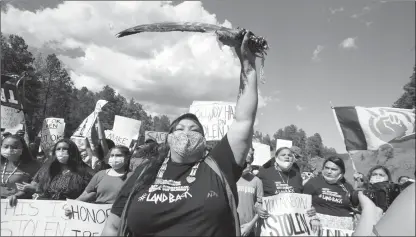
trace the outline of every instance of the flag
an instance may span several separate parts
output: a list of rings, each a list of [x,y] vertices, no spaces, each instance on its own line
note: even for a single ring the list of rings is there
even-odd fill
[[[382,145],[390,143],[400,142],[415,138],[415,115],[414,110],[385,107],[370,107],[351,106],[347,107],[333,107],[334,117],[341,134],[343,136],[347,151],[362,150],[376,150]]]

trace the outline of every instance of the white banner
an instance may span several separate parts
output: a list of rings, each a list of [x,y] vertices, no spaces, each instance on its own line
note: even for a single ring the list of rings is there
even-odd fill
[[[43,123],[41,133],[41,141],[40,145],[41,145],[43,151],[47,151],[48,150],[59,140],[64,138],[64,135],[65,123],[63,118],[46,118]]]
[[[139,135],[141,125],[141,121],[121,116],[116,115],[115,118],[113,128],[112,130],[104,130],[106,138],[110,139],[117,145],[122,145],[128,147],[130,147],[130,145],[133,139],[137,139]]]
[[[24,114],[23,111],[14,108],[1,105],[1,128],[5,128],[5,132],[9,132],[13,134],[14,134],[19,130],[23,129],[23,125],[25,122]]]
[[[205,137],[207,141],[216,141],[220,140],[227,134],[228,130],[234,119],[235,113],[236,103],[215,101],[194,101],[190,107],[189,112],[195,114],[200,121],[204,128]]]
[[[294,193],[282,193],[277,195],[263,198],[263,207],[271,215],[265,220],[261,222],[261,232],[260,236],[309,236],[313,233],[310,227],[310,219],[306,213],[311,207],[312,201],[310,195]]]
[[[271,159],[270,148],[270,146],[265,144],[257,143],[253,143],[254,155],[254,159],[252,165],[256,165],[261,166],[265,163]]]
[[[145,141],[149,139],[155,140],[158,144],[160,144],[165,143],[166,139],[166,138],[168,134],[167,132],[163,132],[149,131],[145,131]]]
[[[292,146],[292,142],[291,140],[277,139],[276,140],[276,151],[280,148],[282,147],[286,147],[291,148]]]

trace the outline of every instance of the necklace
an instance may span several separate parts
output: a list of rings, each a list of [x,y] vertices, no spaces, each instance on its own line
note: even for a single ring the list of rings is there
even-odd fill
[[[163,175],[167,168],[167,164],[169,160],[169,156],[167,157],[166,157],[161,167],[158,172],[156,180],[156,183],[162,183],[162,181]],[[195,175],[201,162],[202,161],[198,161],[192,168],[190,174],[186,177],[186,181],[190,184],[194,182],[196,180]]]
[[[286,183],[284,180],[283,176],[282,176],[280,171],[279,171],[277,166],[278,166],[276,162],[275,164],[275,168],[281,178],[283,183],[288,184],[289,178],[289,174],[287,177]]]
[[[7,161],[4,167],[2,172],[1,179],[2,186],[6,186],[10,178],[17,170],[21,162],[20,160],[19,162],[12,172],[9,175],[5,181],[4,179],[4,175],[5,177],[6,170],[8,163],[8,161]]]

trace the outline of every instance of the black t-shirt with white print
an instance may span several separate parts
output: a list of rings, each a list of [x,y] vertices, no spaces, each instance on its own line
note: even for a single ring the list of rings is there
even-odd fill
[[[312,204],[315,209],[317,213],[334,216],[342,217],[346,217],[351,216],[350,213],[352,211],[350,203],[350,195],[353,191],[353,187],[348,183],[346,182],[342,184],[330,184],[326,182],[323,176],[321,175],[310,179],[304,186],[304,194],[310,194],[312,197]]]
[[[273,164],[267,168],[261,167],[257,175],[261,180],[263,184],[263,188],[264,196],[265,197],[276,195],[280,193],[302,193],[303,187],[302,182],[302,178],[299,170],[293,168],[288,172],[278,171]]]
[[[233,223],[233,217],[228,204],[226,195],[223,190],[220,177],[204,162],[200,164],[195,176],[196,180],[190,184],[185,180],[194,164],[180,164],[169,161],[166,170],[163,175],[164,187],[153,185],[134,195],[129,209],[127,212],[127,226],[134,236],[165,236],[169,235],[176,236],[226,236],[235,235],[235,229],[231,223]],[[212,158],[216,161],[227,179],[238,203],[238,197],[236,183],[241,176],[243,168],[236,164],[234,157],[229,144],[227,136],[225,136],[217,146],[213,148],[210,154]],[[120,217],[124,207],[128,196],[141,170],[139,167],[128,181],[127,180],[113,206],[111,212]]]

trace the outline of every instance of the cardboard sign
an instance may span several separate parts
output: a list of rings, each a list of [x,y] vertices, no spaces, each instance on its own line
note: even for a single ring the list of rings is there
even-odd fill
[[[141,125],[141,121],[121,116],[116,115],[115,118],[113,128],[112,130],[105,130],[105,135],[107,139],[111,139],[116,145],[122,145],[128,147],[130,147],[131,144],[133,139],[137,139],[139,135]]]
[[[23,129],[24,128],[23,124],[25,123],[25,120],[23,111],[14,108],[1,105],[1,128],[2,128],[6,129],[3,131],[8,132],[14,134],[19,130]]]
[[[280,148],[282,147],[286,147],[291,148],[292,146],[292,142],[291,140],[277,139],[276,140],[276,151]]]
[[[319,236],[322,237],[329,237],[333,236],[340,237],[347,237],[352,236],[352,235],[354,231],[352,230],[337,229],[335,228],[322,227]]]
[[[10,207],[8,199],[1,199],[1,227],[0,236],[63,236],[67,235],[69,227],[67,222],[68,218],[64,215],[64,210],[66,206],[66,201],[38,200],[19,199],[17,205],[14,207]]]
[[[6,82],[6,83],[3,84],[1,90],[1,105],[4,106],[17,109],[22,109],[22,106],[21,101],[18,100],[18,93],[16,85],[11,84]]]
[[[270,215],[266,220],[262,220],[260,225],[261,231],[260,236],[309,236],[313,233],[310,227],[310,220],[306,212],[311,206],[312,201],[310,195],[293,193],[282,193],[277,195],[263,198],[263,208],[268,211]]]
[[[168,133],[166,132],[147,131],[145,131],[145,132],[145,141],[149,139],[150,139],[154,140],[159,144],[165,143]]]
[[[270,148],[270,146],[268,145],[263,144],[259,143],[253,143],[254,153],[254,159],[252,165],[256,165],[261,166],[265,163],[271,159]]]
[[[89,140],[90,146],[92,150],[95,150],[95,144],[98,144],[98,137],[93,136],[93,134],[97,134],[96,130],[94,126],[95,123],[97,119],[98,114],[102,109],[108,102],[109,101],[102,100],[98,100],[96,104],[95,110],[85,119],[84,120],[76,130],[73,135],[75,137],[85,137]]]
[[[71,209],[73,214],[70,218],[68,222],[68,226],[69,234],[73,236],[100,236],[105,224],[112,206],[112,204],[94,204],[73,200],[68,199],[67,204]]]
[[[190,107],[189,112],[195,114],[203,126],[204,128],[205,137],[207,141],[216,141],[220,140],[227,134],[228,130],[234,119],[235,113],[236,103],[227,102],[209,101],[194,101]]]
[[[20,199],[15,207],[10,207],[8,199],[1,199],[1,227],[0,236],[100,236],[111,209],[112,204],[92,204],[74,200],[61,201],[45,200],[36,200]],[[72,209],[73,215],[69,217],[65,216],[65,209],[68,205]]]
[[[40,145],[41,145],[43,151],[47,151],[58,141],[64,138],[64,135],[65,123],[63,118],[46,118],[43,123],[41,133],[41,141]]]

